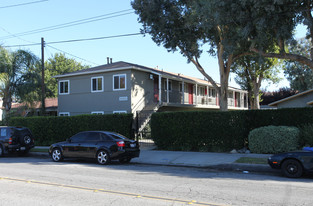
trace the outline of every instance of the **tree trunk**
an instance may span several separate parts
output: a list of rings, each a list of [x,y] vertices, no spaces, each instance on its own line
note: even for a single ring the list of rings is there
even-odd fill
[[[254,109],[260,109],[259,94],[259,88],[255,85],[253,89],[254,97]]]
[[[228,74],[223,73],[225,74],[220,74],[220,79],[221,83],[219,95],[219,100],[220,110],[223,111],[227,111],[228,109],[228,80],[229,72]]]

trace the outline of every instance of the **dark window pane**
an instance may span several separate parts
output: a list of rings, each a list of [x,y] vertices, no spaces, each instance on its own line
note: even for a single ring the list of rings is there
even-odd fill
[[[115,76],[114,79],[114,89],[119,89],[119,76]]]
[[[123,136],[124,135],[110,133],[110,136],[113,138],[118,140],[119,139],[127,139],[127,138]]]
[[[60,82],[60,93],[64,93],[64,87],[63,89],[64,82]]]
[[[89,141],[100,141],[100,133],[96,132],[90,132],[87,137],[86,140]]]
[[[97,84],[96,79],[92,79],[92,90],[95,91],[97,90],[96,84],[96,82]]]
[[[104,141],[108,141],[112,139],[107,135],[103,133],[101,133],[101,140]]]
[[[72,137],[71,136],[71,141],[74,142],[80,142],[85,140],[88,133],[84,132],[85,133],[79,133],[75,135]]]
[[[64,93],[68,93],[68,82],[64,82]]]

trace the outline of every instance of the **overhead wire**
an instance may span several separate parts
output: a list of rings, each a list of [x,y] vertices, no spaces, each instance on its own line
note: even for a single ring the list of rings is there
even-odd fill
[[[10,5],[0,7],[0,9],[9,8],[14,7],[27,5],[31,4],[40,3],[48,1],[49,0],[37,0],[39,1],[35,1],[23,3],[20,4]]]
[[[105,39],[115,38],[124,37],[140,35],[143,35],[143,33],[132,33],[130,34],[126,34],[110,36],[98,37],[91,38],[79,39],[66,40],[62,41],[48,42],[45,43],[46,45],[53,44],[67,43],[83,41],[89,41]],[[34,46],[42,44],[40,43],[30,43],[32,44],[17,45],[1,46],[4,47],[17,47],[30,46]]]
[[[134,13],[132,12],[127,12],[133,9],[126,9],[128,10],[123,10],[102,15],[87,18],[69,22],[52,26],[42,28],[38,29],[30,30],[31,31],[22,32],[6,36],[0,37],[0,40],[3,40],[16,37],[34,34],[43,32],[55,30],[78,25],[107,19],[113,18],[130,14]]]
[[[98,66],[99,64],[93,62],[77,56],[70,53],[54,47],[49,45],[46,46],[56,50],[60,52],[62,52],[66,54],[81,60],[87,62],[88,62],[94,65]]]

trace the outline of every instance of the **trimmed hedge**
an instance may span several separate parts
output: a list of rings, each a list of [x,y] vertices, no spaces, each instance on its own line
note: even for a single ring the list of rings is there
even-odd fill
[[[234,112],[221,112],[217,111],[215,112],[175,112],[156,113],[152,115],[151,125],[152,137],[159,149],[172,150],[195,151],[225,151],[234,148],[239,148],[244,146],[245,138],[245,130],[239,128],[245,128],[244,116],[244,112],[240,111]]]
[[[126,136],[133,139],[134,135],[132,131],[132,126],[133,118],[132,114],[111,114],[107,115],[82,115],[66,117],[34,117],[22,118],[20,117],[10,118],[9,125],[20,126],[28,127],[32,132],[35,138],[35,145],[49,145],[56,142],[62,141],[81,131],[101,130],[112,131],[117,132]]]
[[[300,126],[301,135],[300,133],[301,141],[301,145],[307,146],[311,146],[312,148],[313,144],[313,124],[304,124],[301,128]]]
[[[266,126],[262,127],[252,130],[249,134],[249,147],[252,153],[277,153],[291,151],[298,149],[299,145],[299,141],[300,131],[297,127],[283,126]]]
[[[250,131],[257,128],[270,125],[279,126],[291,126],[300,127],[305,124],[313,124],[313,108],[289,108],[291,109],[259,110],[231,111],[226,112],[214,111],[178,112],[167,112],[153,113],[151,121],[151,126],[152,138],[159,149],[170,150],[195,151],[212,151],[216,152],[221,151],[229,151],[232,149],[240,149],[248,144],[248,136]]]

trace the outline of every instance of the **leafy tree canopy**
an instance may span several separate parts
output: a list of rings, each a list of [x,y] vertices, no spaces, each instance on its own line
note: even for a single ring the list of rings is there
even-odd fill
[[[82,65],[79,61],[78,63],[75,59],[67,58],[64,54],[60,53],[56,53],[53,57],[49,58],[45,63],[45,80],[47,91],[47,97],[57,97],[58,93],[58,88],[57,81],[53,76],[72,72],[88,68],[90,66],[84,65]]]
[[[304,91],[313,88],[313,71],[306,65],[300,64],[299,62],[293,61],[285,61],[284,67],[284,71],[285,75],[289,81],[291,89],[301,91],[299,92]],[[306,39],[300,39],[298,42],[294,41],[290,44],[289,49],[290,52],[304,56],[309,57],[310,51],[310,49],[312,46],[310,41]]]

